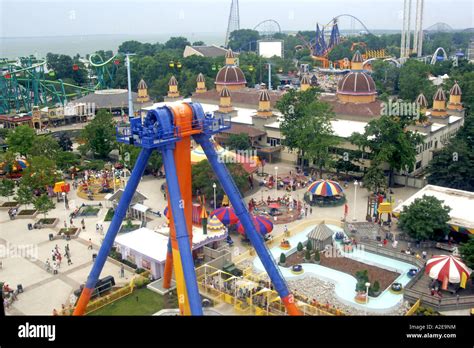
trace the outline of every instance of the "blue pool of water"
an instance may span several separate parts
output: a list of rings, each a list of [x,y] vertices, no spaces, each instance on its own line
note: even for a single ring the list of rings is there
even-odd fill
[[[278,267],[286,280],[300,279],[306,277],[315,277],[324,281],[333,283],[335,286],[335,293],[340,301],[356,308],[370,312],[382,313],[391,311],[397,308],[403,302],[403,294],[392,294],[387,287],[378,297],[369,297],[368,304],[360,304],[355,301],[355,296],[356,278],[349,274],[320,265],[309,263],[303,263],[304,274],[298,275],[293,274],[289,268]],[[341,253],[347,257],[363,263],[399,273],[401,274],[395,281],[405,286],[410,280],[406,273],[412,268],[418,268],[414,265],[384,256],[364,251],[365,250],[357,249],[350,253]],[[299,242],[305,243],[307,239],[307,235],[315,226],[307,228],[296,235],[288,238],[292,249],[288,250],[283,250],[278,246],[269,250],[277,263],[281,253],[290,254],[297,249],[296,247]],[[259,271],[264,271],[264,268],[259,258],[255,258],[254,263],[254,268]],[[334,225],[328,225],[335,233],[343,230]]]

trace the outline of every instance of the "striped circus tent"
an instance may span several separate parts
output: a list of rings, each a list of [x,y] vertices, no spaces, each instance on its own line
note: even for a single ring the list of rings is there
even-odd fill
[[[262,235],[272,232],[273,228],[273,224],[268,218],[261,216],[254,216],[253,219],[254,226],[256,227],[257,232],[258,232]],[[237,231],[244,236],[245,232],[243,225],[240,221],[237,225]]]
[[[315,195],[329,197],[337,195],[339,195],[343,192],[343,188],[341,186],[338,182],[330,180],[318,180],[313,183],[309,186],[307,191]]]
[[[447,284],[445,285],[446,282],[456,284],[460,283],[460,285],[463,289],[465,287],[467,280],[472,272],[459,258],[449,255],[437,255],[432,258],[428,260],[425,268],[425,273],[429,274],[430,278],[439,280],[439,281],[443,282],[443,288],[446,288]]]
[[[212,216],[208,222],[207,227],[207,229],[210,231],[220,231],[224,228],[224,224],[215,216]]]
[[[233,208],[229,207],[223,207],[215,210],[211,213],[211,217],[215,216],[225,225],[229,225],[236,224],[239,220]]]

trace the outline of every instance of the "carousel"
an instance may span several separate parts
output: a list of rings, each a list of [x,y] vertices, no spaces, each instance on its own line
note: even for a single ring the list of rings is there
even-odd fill
[[[467,281],[473,271],[463,263],[460,258],[449,255],[436,255],[426,262],[425,274],[428,274],[431,279],[433,279],[433,287],[439,289],[451,292],[452,293],[456,293],[460,288],[465,289],[467,285]]]
[[[302,205],[302,201],[296,200],[291,194],[287,193],[282,196],[275,198],[268,196],[267,200],[262,199],[257,203],[253,198],[249,203],[249,211],[256,215],[264,216],[272,220],[274,224],[285,224],[296,220],[300,217]]]
[[[305,195],[305,199],[310,205],[315,206],[323,207],[338,206],[344,204],[346,200],[344,195],[342,186],[338,182],[331,180],[319,180],[310,184]]]
[[[23,158],[19,158],[9,162],[5,161],[0,163],[0,176],[5,176],[8,178],[14,179],[19,178],[21,177],[24,170],[29,166],[28,162],[24,159]]]

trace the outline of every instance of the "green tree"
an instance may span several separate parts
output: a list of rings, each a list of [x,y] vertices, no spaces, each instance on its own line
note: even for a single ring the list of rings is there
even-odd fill
[[[44,218],[46,218],[48,212],[55,208],[55,204],[46,194],[42,194],[42,195],[35,199],[33,203],[36,210],[44,215]]]
[[[286,262],[286,255],[283,253],[281,253],[280,258],[280,264],[285,264]]]
[[[86,142],[84,146],[86,150],[91,150],[93,154],[101,158],[106,158],[112,149],[116,148],[115,133],[115,126],[112,114],[104,110],[100,110],[92,121],[85,127],[81,133],[81,136]]]
[[[385,191],[387,187],[387,179],[382,169],[377,166],[371,166],[364,175],[363,180],[364,186],[371,192],[377,193]]]
[[[171,37],[165,44],[165,48],[172,49],[177,49],[184,50],[184,48],[188,45],[190,45],[190,42],[184,37],[180,37],[182,36],[178,37]]]
[[[311,251],[307,249],[306,248],[305,254],[305,258],[306,260],[310,260],[311,258]]]
[[[379,93],[386,93],[392,95],[398,92],[398,84],[400,69],[392,63],[385,61],[380,60],[372,62],[372,76],[376,84],[377,89]]]
[[[424,93],[426,97],[434,94],[435,87],[428,79],[429,65],[413,59],[410,59],[400,68],[398,89],[400,98],[410,101],[414,101],[419,94]]]
[[[314,260],[317,262],[320,262],[321,258],[319,250],[315,250],[314,256]]]
[[[311,88],[303,92],[298,92],[291,90],[283,95],[283,96],[277,103],[277,107],[283,115],[283,119],[280,126],[280,130],[285,137],[284,144],[291,150],[299,150],[302,157],[313,162],[319,172],[320,177],[322,177],[323,168],[328,168],[334,165],[334,159],[329,152],[330,148],[336,146],[339,142],[338,138],[334,136],[331,124],[331,120],[334,115],[329,104],[318,100],[319,95],[317,89]]]
[[[351,143],[357,146],[364,152],[370,152],[373,158],[372,165],[377,166],[386,163],[389,165],[389,186],[393,186],[393,170],[409,170],[414,167],[416,160],[416,146],[421,143],[423,138],[420,134],[407,130],[406,127],[414,121],[407,119],[400,119],[385,115],[373,120],[366,125],[364,134],[353,133],[350,138]]]
[[[224,191],[218,183],[218,181],[208,161],[204,160],[192,166],[192,175],[193,183],[192,181],[193,192],[199,191],[209,199],[214,195],[213,183],[217,183],[216,194],[218,200],[223,197]],[[248,174],[239,163],[228,163],[226,165],[240,192],[247,190],[248,180]]]
[[[338,176],[340,172],[344,172],[347,177],[349,171],[351,171],[355,172],[359,171],[359,166],[355,165],[352,161],[348,160],[344,160],[344,158],[340,158],[335,162],[334,167],[335,168]]]
[[[34,199],[33,190],[22,181],[16,193],[15,200],[16,201],[21,205],[25,205],[26,207],[33,202]]]
[[[249,29],[240,29],[234,31],[230,33],[229,42],[229,47],[234,50],[251,51],[256,51],[256,41],[260,39],[260,35],[259,35],[258,31]]]
[[[469,268],[474,269],[474,237],[470,234],[468,242],[464,243],[461,244],[459,249],[462,259],[466,264]]]
[[[313,249],[313,247],[311,241],[308,240],[306,244],[306,249],[310,251],[314,250]]]
[[[357,278],[356,289],[354,290],[365,292],[367,289],[365,284],[368,282],[369,282],[368,272],[367,270],[363,270],[361,271],[357,271],[355,275],[356,280]]]
[[[63,151],[72,151],[72,149],[73,143],[71,139],[66,133],[62,133],[59,138],[58,141],[59,146],[60,146]]]
[[[9,201],[9,197],[13,195],[14,193],[15,186],[14,182],[8,179],[5,178],[0,181],[0,196],[8,198],[7,199],[7,201]]]
[[[78,166],[80,164],[80,160],[77,155],[71,152],[61,151],[57,154],[56,158],[56,163],[59,169],[64,171],[74,166]]]
[[[42,136],[37,136],[35,139],[34,145],[31,149],[29,155],[34,156],[43,156],[46,158],[53,160],[57,157],[61,149],[56,139],[49,135]]]
[[[32,190],[38,189],[43,191],[49,186],[53,186],[55,182],[57,182],[60,177],[58,174],[55,162],[54,161],[43,156],[39,156],[30,158],[30,166],[25,169],[21,181]]]
[[[297,246],[297,250],[298,252],[302,252],[304,247],[302,243],[300,242],[298,242]]]
[[[400,214],[398,225],[402,231],[406,232],[410,236],[418,241],[429,240],[442,237],[449,231],[448,222],[450,219],[449,213],[451,210],[450,206],[442,205],[443,201],[437,199],[436,197],[424,195],[422,198],[415,199],[413,203],[408,206],[405,206]]]
[[[25,125],[14,128],[16,129],[9,132],[7,137],[6,142],[10,151],[14,153],[19,153],[20,155],[27,156],[30,152],[35,144],[36,139],[36,135],[35,130],[26,125]]]
[[[474,170],[474,153],[472,150],[474,147],[474,117],[470,115],[465,118],[465,124],[447,146],[438,152],[435,152],[433,157],[427,169],[427,178],[429,183],[432,184],[461,190],[474,191],[474,177],[472,174]]]
[[[162,169],[163,164],[163,160],[161,155],[162,154],[157,151],[154,151],[150,157],[149,161],[148,162],[148,168],[153,172],[157,172]]]
[[[251,148],[251,146],[248,135],[245,133],[241,133],[239,134],[231,134],[227,140],[226,139],[226,144],[228,145],[230,149],[237,150],[247,150]]]
[[[380,283],[377,281],[375,281],[373,285],[369,289],[369,294],[370,296],[374,296],[376,294],[380,291]]]

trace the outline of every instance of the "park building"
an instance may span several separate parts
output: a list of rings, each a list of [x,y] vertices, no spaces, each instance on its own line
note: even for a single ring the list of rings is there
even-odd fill
[[[184,58],[191,56],[198,56],[212,58],[221,57],[226,55],[227,51],[227,49],[214,45],[187,45],[184,50],[183,55]]]
[[[409,176],[409,185],[420,187],[424,185],[423,173],[434,154],[445,146],[450,138],[455,135],[464,122],[464,109],[462,105],[462,92],[457,82],[451,87],[448,98],[443,90],[439,89],[432,98],[432,106],[429,107],[428,98],[421,94],[408,106],[397,101],[384,102],[378,99],[374,80],[368,72],[362,68],[362,56],[356,51],[351,62],[351,69],[339,79],[335,93],[321,93],[320,100],[329,103],[335,115],[331,122],[334,133],[342,141],[335,147],[329,150],[338,157],[348,156],[358,169],[354,174],[362,174],[371,164],[371,154],[363,152],[361,157],[359,149],[351,143],[348,138],[355,132],[363,134],[368,122],[394,110],[399,113],[392,116],[403,116],[407,113],[414,112],[426,115],[426,120],[409,127],[410,130],[420,133],[425,137],[423,143],[417,147],[416,163],[414,167],[395,175],[395,181],[405,185]],[[284,138],[280,130],[281,114],[276,108],[276,104],[286,91],[270,90],[263,84],[254,88],[247,87],[244,74],[235,64],[235,56],[230,49],[226,54],[226,65],[217,74],[215,82],[216,89],[204,90],[201,77],[196,77],[196,91],[191,97],[181,100],[201,103],[205,112],[211,112],[224,115],[231,120],[231,128],[215,138],[223,147],[231,134],[247,134],[250,142],[257,155],[268,163],[281,161],[297,165],[312,165],[295,151],[291,151],[283,146]],[[301,81],[301,89],[305,90],[313,86],[310,75],[303,75]],[[145,116],[147,111],[166,104],[156,103],[141,109],[141,117]],[[170,86],[177,86],[170,92],[179,97],[179,81],[170,81]],[[175,97],[171,102],[179,100]]]

